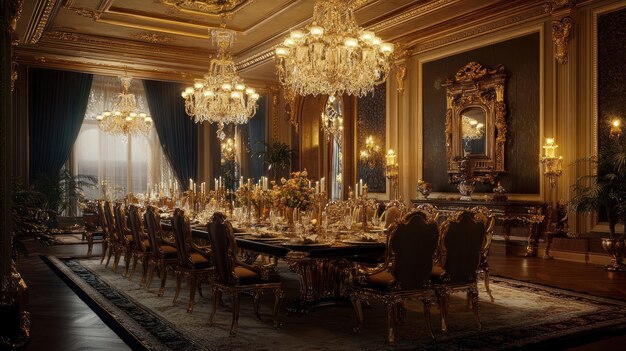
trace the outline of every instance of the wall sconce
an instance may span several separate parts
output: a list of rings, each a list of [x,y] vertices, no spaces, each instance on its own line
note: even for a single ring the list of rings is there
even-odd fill
[[[620,138],[622,134],[621,120],[617,118],[611,121],[610,137],[616,139]]]
[[[376,166],[376,160],[380,153],[380,146],[375,143],[373,135],[371,135],[366,138],[365,144],[365,148],[360,151],[359,156],[360,160],[368,165],[369,168],[372,169]]]

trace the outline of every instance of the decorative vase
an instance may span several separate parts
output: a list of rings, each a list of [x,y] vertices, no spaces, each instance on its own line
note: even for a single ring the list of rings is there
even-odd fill
[[[294,222],[293,220],[294,214],[294,208],[290,207],[286,207],[285,212],[285,217],[287,221],[289,226],[292,226]]]
[[[419,191],[421,195],[422,195],[424,199],[427,199],[431,192],[430,189],[420,189]]]
[[[623,260],[624,253],[626,252],[625,240],[621,239],[602,238],[602,246],[605,251],[611,256],[611,260],[609,265],[605,266],[605,270],[612,271],[626,271],[626,265],[624,265]]]
[[[470,181],[462,180],[458,185],[458,189],[461,195],[462,195],[460,199],[466,201],[470,201],[472,200],[471,196],[474,190],[475,186],[475,182],[474,181]]]

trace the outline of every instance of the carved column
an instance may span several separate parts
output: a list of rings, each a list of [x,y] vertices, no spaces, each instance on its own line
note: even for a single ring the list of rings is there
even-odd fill
[[[11,242],[13,229],[12,210],[11,182],[13,165],[11,157],[13,151],[12,136],[12,90],[15,79],[12,51],[12,45],[17,20],[21,13],[22,2],[17,0],[3,0],[0,4],[0,30],[1,34],[0,47],[0,53],[2,60],[0,67],[0,206],[0,318],[0,349],[21,348],[29,341],[29,320],[27,294],[27,287],[15,268],[12,258]]]
[[[397,187],[399,195],[406,200],[410,199],[412,193],[408,190],[411,186],[411,182],[409,178],[410,160],[409,149],[402,144],[403,136],[401,125],[407,110],[404,106],[406,102],[404,98],[406,87],[408,67],[407,68],[409,51],[405,50],[398,50],[396,55],[395,66],[395,79],[396,91],[392,92],[389,88],[390,96],[395,96],[395,101],[389,101],[393,106],[388,110],[391,114],[388,118],[388,148],[394,149],[399,156],[398,162],[399,166],[398,171],[399,174]],[[387,188],[390,189],[390,183]]]
[[[564,158],[563,164],[568,165],[578,158],[576,148],[578,132],[577,125],[577,57],[576,52],[577,48],[576,21],[577,16],[575,4],[570,0],[552,0],[552,11],[551,34],[553,45],[553,79],[554,99],[551,112],[546,115],[544,130],[544,137],[556,137],[562,147],[561,151]],[[576,181],[575,166],[566,168],[556,187],[554,196],[556,200],[569,200],[569,186]],[[549,192],[549,184],[544,183],[544,200],[549,201],[546,197]]]

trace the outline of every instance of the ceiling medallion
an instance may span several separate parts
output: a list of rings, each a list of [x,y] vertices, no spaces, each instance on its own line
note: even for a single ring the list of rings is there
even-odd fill
[[[250,0],[161,0],[161,3],[175,8],[180,11],[186,11],[199,12],[205,14],[218,15],[231,12]]]
[[[331,96],[344,94],[362,96],[372,91],[376,85],[385,81],[390,69],[390,63],[394,45],[390,43],[385,43],[372,32],[359,27],[354,16],[354,10],[365,2],[362,0],[316,0],[314,10],[312,23],[303,30],[293,30],[287,38],[275,50],[279,80],[283,85],[290,86],[301,96],[322,94]]]
[[[139,110],[136,99],[134,94],[130,93],[129,90],[132,78],[128,77],[120,77],[123,87],[123,91],[117,95],[117,100],[114,105],[113,111],[104,111],[95,118],[100,122],[99,126],[102,131],[111,134],[121,136],[125,143],[129,136],[138,135],[147,135],[152,127],[152,120],[150,116]]]
[[[237,73],[232,55],[228,50],[232,46],[234,39],[234,32],[225,28],[224,24],[219,28],[210,29],[209,33],[212,39],[212,43],[218,47],[218,53],[216,57],[211,59],[208,73],[201,79],[195,79],[193,86],[188,87],[181,93],[185,103],[186,113],[198,123],[207,121],[211,123],[218,123],[217,135],[220,140],[224,140],[225,134],[223,130],[224,126],[231,123],[236,124],[244,124],[256,114],[258,95],[253,88],[247,87]]]

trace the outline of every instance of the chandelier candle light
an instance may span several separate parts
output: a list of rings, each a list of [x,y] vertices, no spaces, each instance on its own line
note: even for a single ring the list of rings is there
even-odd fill
[[[105,111],[101,114],[97,115],[95,119],[99,121],[99,128],[106,133],[121,136],[125,142],[129,136],[136,135],[147,135],[152,127],[152,118],[144,112],[140,111],[137,105],[136,96],[129,91],[132,79],[131,77],[120,77],[122,83],[123,91],[117,95],[117,100],[114,105],[113,111]]]
[[[217,137],[221,140],[225,139],[224,126],[231,123],[236,124],[245,124],[256,114],[258,95],[253,88],[247,87],[237,73],[232,55],[228,51],[234,41],[234,35],[233,31],[226,29],[224,24],[219,28],[210,29],[209,33],[212,39],[212,43],[218,47],[217,57],[211,59],[209,71],[202,79],[195,79],[193,86],[187,87],[181,94],[185,102],[186,113],[198,122],[218,123]]]

